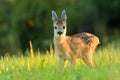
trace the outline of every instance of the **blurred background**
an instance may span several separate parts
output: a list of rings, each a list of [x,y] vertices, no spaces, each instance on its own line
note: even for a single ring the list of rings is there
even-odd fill
[[[43,51],[48,50],[51,43],[52,45],[53,41],[53,26],[51,16],[51,11],[54,10],[58,15],[60,18],[62,10],[65,9],[68,17],[67,20],[68,31],[67,34],[70,35],[81,32],[89,32],[94,34],[100,37],[100,41],[102,46],[103,46],[112,42],[116,42],[119,40],[120,36],[120,0],[0,0],[0,55],[4,55],[8,53],[12,55],[12,54],[16,54],[20,51],[24,54],[29,48],[29,41],[32,41],[33,46],[34,50],[38,50]]]

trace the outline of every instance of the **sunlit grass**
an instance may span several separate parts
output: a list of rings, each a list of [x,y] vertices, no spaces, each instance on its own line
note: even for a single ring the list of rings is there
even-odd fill
[[[31,55],[26,56],[20,55],[22,56],[12,56],[6,55],[5,57],[1,57],[0,62],[0,80],[120,80],[119,73],[120,75],[120,52],[119,48],[115,47],[115,45],[111,44],[103,48],[99,48],[95,53],[95,59],[97,65],[99,65],[95,68],[91,69],[81,60],[80,60],[76,63],[78,63],[77,69],[71,69],[71,68],[68,63],[67,67],[62,71],[59,70],[58,61],[55,56],[54,53],[52,46],[51,45],[50,50],[46,51],[44,55],[39,54],[42,52],[38,51],[34,51],[31,43],[30,54]]]

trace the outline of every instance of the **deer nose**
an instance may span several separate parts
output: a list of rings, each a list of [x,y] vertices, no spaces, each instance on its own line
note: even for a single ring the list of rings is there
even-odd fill
[[[60,31],[58,31],[57,34],[61,35],[63,33]]]

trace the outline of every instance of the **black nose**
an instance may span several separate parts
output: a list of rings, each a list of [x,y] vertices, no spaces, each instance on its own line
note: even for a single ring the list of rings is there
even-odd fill
[[[58,31],[57,34],[61,35],[63,33],[60,31]]]

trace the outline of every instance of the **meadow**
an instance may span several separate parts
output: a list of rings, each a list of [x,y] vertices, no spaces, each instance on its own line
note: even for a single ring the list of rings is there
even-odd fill
[[[46,50],[45,55],[41,55],[41,51],[33,51],[32,44],[30,47],[30,54],[27,56],[19,55],[21,56],[12,56],[6,55],[5,57],[1,57],[0,60],[0,80],[120,80],[120,50],[115,44],[111,44],[104,47],[99,47],[96,51],[94,57],[95,57],[95,61],[98,66],[96,68],[92,68],[92,69],[87,66],[82,60],[78,60],[77,63],[77,68],[71,69],[69,62],[68,61],[67,67],[63,70],[62,71],[60,70],[59,69],[58,61],[55,55],[54,56],[54,51],[52,47],[49,48],[51,49],[47,51]]]

